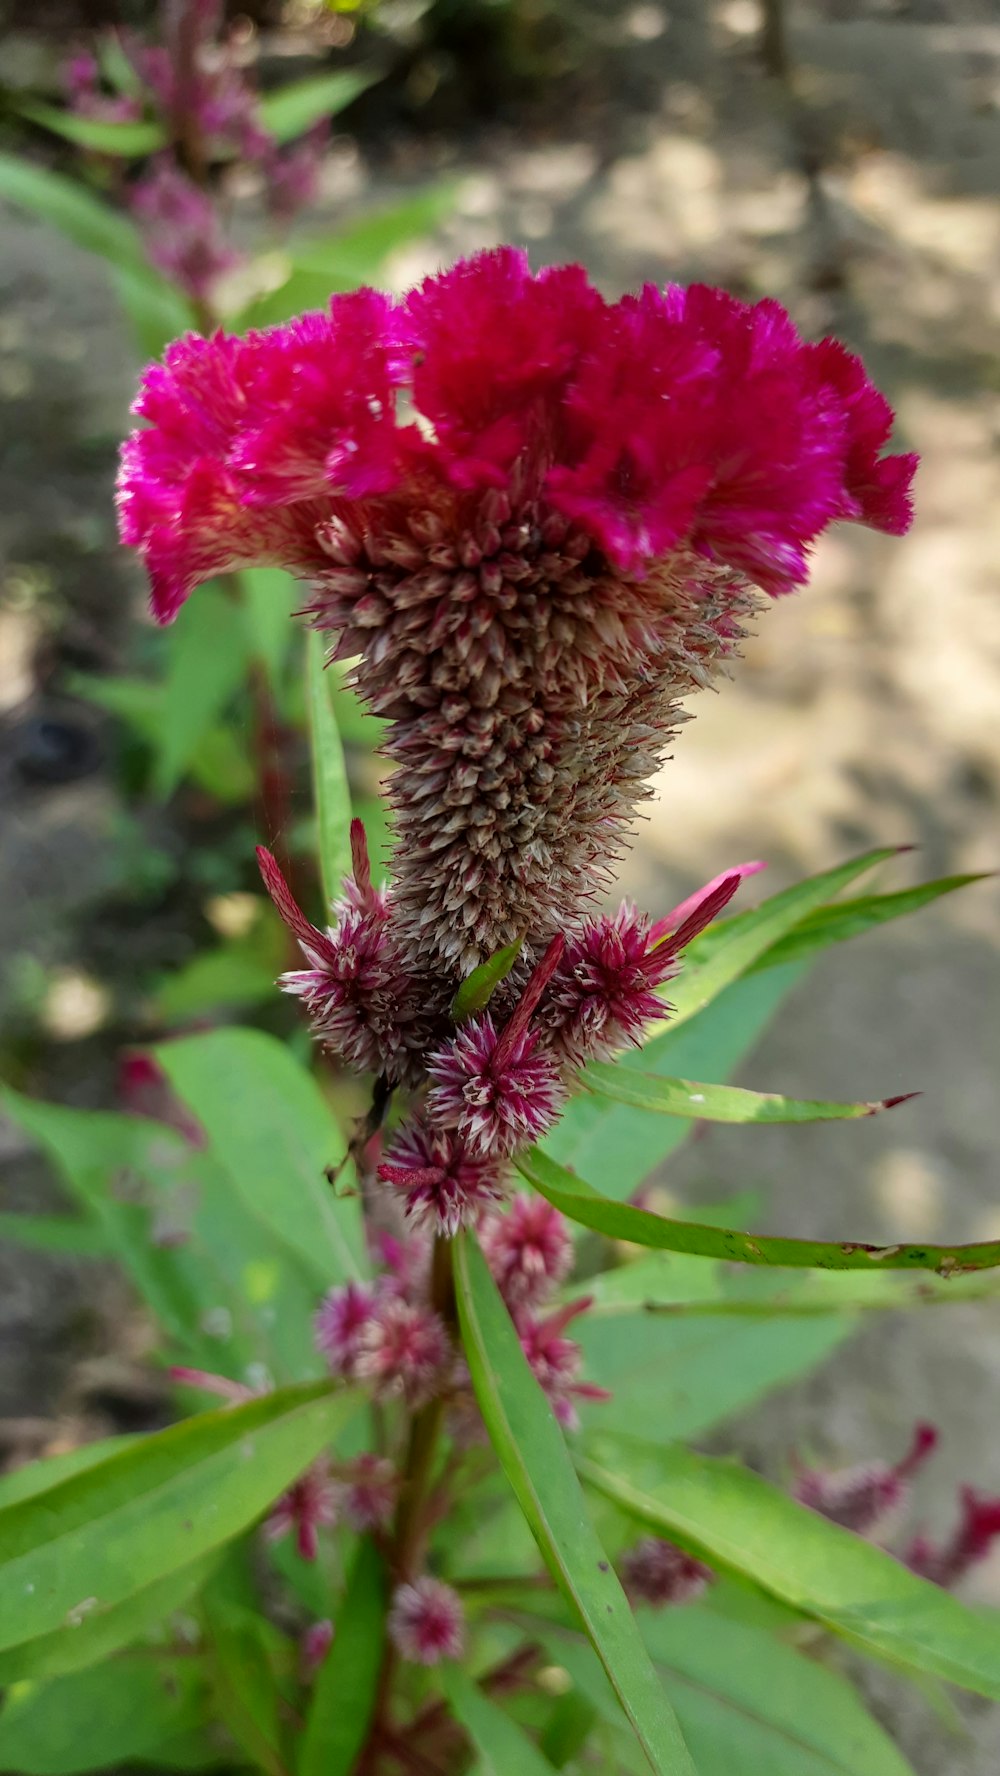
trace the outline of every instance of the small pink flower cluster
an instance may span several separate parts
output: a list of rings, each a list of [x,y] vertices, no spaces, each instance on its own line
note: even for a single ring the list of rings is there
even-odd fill
[[[643,1539],[622,1558],[621,1569],[622,1582],[632,1602],[658,1608],[697,1601],[716,1577],[710,1568],[672,1542],[663,1538],[648,1537]]]
[[[394,1593],[388,1621],[389,1634],[398,1652],[407,1661],[426,1666],[436,1665],[443,1659],[461,1658],[465,1642],[464,1614],[460,1598],[453,1588],[426,1574],[414,1582],[400,1585]]]

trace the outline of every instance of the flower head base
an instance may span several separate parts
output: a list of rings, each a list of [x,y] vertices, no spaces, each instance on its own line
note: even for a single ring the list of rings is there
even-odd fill
[[[573,1262],[573,1245],[564,1217],[540,1196],[524,1194],[515,1197],[506,1213],[486,1216],[480,1226],[479,1239],[492,1274],[508,1307],[513,1311],[536,1306],[569,1275]]]
[[[987,1558],[994,1541],[1000,1538],[1000,1498],[982,1496],[971,1487],[963,1487],[960,1492],[960,1520],[949,1540],[939,1547],[920,1534],[914,1538],[903,1555],[904,1563],[920,1575],[943,1587],[950,1587],[963,1578],[970,1568]]]
[[[933,1426],[921,1423],[916,1426],[910,1450],[893,1467],[877,1461],[835,1471],[801,1470],[796,1477],[792,1494],[797,1500],[834,1522],[863,1536],[882,1537],[892,1529],[909,1495],[911,1477],[937,1447],[938,1435]]]
[[[379,1178],[405,1192],[406,1212],[452,1238],[462,1225],[475,1225],[483,1209],[491,1205],[502,1196],[504,1177],[500,1161],[473,1153],[453,1132],[434,1129],[418,1114],[399,1130],[378,1170]]]
[[[703,1595],[715,1576],[709,1567],[666,1539],[648,1537],[640,1541],[624,1558],[622,1564],[622,1579],[626,1590],[634,1602],[641,1602],[656,1608],[693,1602]]]
[[[280,564],[314,582],[308,610],[343,658],[356,658],[355,683],[371,707],[387,718],[397,841],[394,894],[398,953],[411,973],[458,975],[526,932],[539,948],[585,908],[681,718],[678,700],[708,681],[734,652],[760,595],[785,592],[804,579],[811,542],[837,518],[904,530],[913,458],[881,458],[892,414],[857,362],[834,344],[805,345],[776,303],[745,305],[719,291],[667,289],[606,304],[577,266],[531,274],[524,255],[507,248],[463,262],[395,304],[369,290],[333,299],[329,310],[264,333],[179,341],[147,375],[135,410],[148,425],[125,445],[120,482],[122,537],[145,556],[159,618],[169,620],[200,580],[239,565]],[[637,961],[623,930],[624,961]]]
[[[414,1583],[401,1585],[394,1594],[388,1620],[389,1633],[400,1655],[410,1662],[432,1667],[445,1659],[458,1659],[463,1652],[465,1638],[463,1609],[459,1596],[450,1586],[429,1576],[423,1576]]]

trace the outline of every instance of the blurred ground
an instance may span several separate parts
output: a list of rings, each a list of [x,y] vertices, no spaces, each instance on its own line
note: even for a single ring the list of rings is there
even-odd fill
[[[611,292],[646,278],[720,281],[744,295],[776,294],[811,335],[834,331],[861,353],[898,408],[900,440],[923,454],[915,529],[902,542],[840,532],[821,546],[810,591],[766,613],[733,683],[702,701],[668,768],[630,869],[629,884],[654,908],[744,855],[769,858],[775,886],[870,843],[913,842],[921,849],[893,870],[892,885],[947,870],[1000,868],[1000,206],[1000,24],[993,4],[792,7],[789,85],[767,77],[759,63],[755,0],[605,6],[582,20],[604,71],[572,104],[448,135],[347,144],[331,179],[331,196],[377,202],[444,163],[464,174],[458,213],[440,237],[394,267],[401,283],[465,249],[505,238],[527,242],[538,262],[579,256]],[[113,547],[112,454],[135,378],[101,268],[38,225],[9,216],[0,273],[0,399],[3,403],[0,539],[6,563],[0,623],[0,793],[5,811],[0,852],[5,951],[71,967],[81,927],[105,894],[118,813],[107,771],[55,788],[24,780],[26,717],[59,711],[65,663],[113,659],[142,604],[135,572]],[[679,1196],[713,1198],[749,1183],[765,1192],[769,1230],[862,1238],[999,1236],[1000,897],[989,882],[900,927],[834,953],[815,972],[745,1071],[746,1083],[808,1095],[870,1096],[920,1089],[922,1098],[880,1121],[816,1130],[715,1132],[689,1145],[670,1173]],[[735,1429],[727,1441],[773,1472],[791,1444],[847,1459],[898,1452],[915,1417],[937,1421],[946,1440],[920,1497],[930,1527],[945,1528],[959,1478],[1000,1492],[1000,1306],[980,1305],[871,1325],[826,1370]],[[0,1257],[0,1415],[51,1414],[68,1408],[65,1347],[122,1353],[73,1266],[34,1266],[12,1252]],[[887,1690],[883,1704],[917,1770],[935,1776],[994,1776],[1000,1762],[1000,1716],[972,1702],[964,1709],[970,1737],[958,1741]],[[97,1038],[50,1053],[39,1089],[87,1103],[107,1097],[111,1047]],[[4,1206],[25,1206],[38,1186],[35,1167],[9,1139]],[[978,1594],[1000,1603],[1000,1559],[977,1577]],[[16,1000],[20,976],[7,968],[0,1003]],[[47,655],[46,624],[61,636]]]

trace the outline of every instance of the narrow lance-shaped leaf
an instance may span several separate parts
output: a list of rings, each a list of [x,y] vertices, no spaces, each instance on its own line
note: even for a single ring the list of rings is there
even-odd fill
[[[319,840],[319,855],[325,902],[328,906],[340,897],[344,878],[351,872],[350,822],[351,806],[342,742],[331,702],[331,686],[325,667],[325,654],[322,636],[317,631],[309,631],[307,654],[308,700],[314,791]]]
[[[899,1243],[880,1247],[862,1242],[824,1242],[754,1234],[671,1219],[604,1197],[585,1181],[559,1166],[537,1147],[514,1160],[525,1179],[567,1217],[608,1237],[654,1248],[743,1263],[834,1270],[867,1270],[872,1268],[932,1270],[943,1276],[1000,1266],[1000,1240],[961,1245]]]
[[[128,158],[141,158],[154,152],[165,144],[166,133],[163,127],[154,121],[138,120],[113,120],[86,116],[42,103],[20,103],[19,110],[23,116],[80,147],[107,155]]]
[[[197,1661],[177,1657],[153,1660],[141,1653],[65,1676],[44,1685],[29,1683],[19,1686],[6,1698],[0,1718],[0,1768],[24,1776],[74,1776],[78,1773],[158,1762],[169,1754],[168,1746],[181,1740],[209,1753],[208,1742],[195,1737],[204,1720],[206,1696],[203,1677]],[[174,1768],[192,1767],[180,1762]]]
[[[642,1073],[610,1063],[591,1062],[582,1073],[582,1084],[596,1095],[654,1113],[687,1119],[726,1123],[807,1123],[826,1120],[852,1120],[869,1117],[907,1101],[909,1094],[876,1101],[836,1102],[794,1099],[779,1095]]]
[[[277,91],[264,97],[258,107],[262,125],[280,144],[289,141],[309,130],[313,124],[324,118],[336,116],[380,77],[375,71],[359,68],[342,68],[323,74],[287,83]]]
[[[21,1681],[55,1677],[102,1663],[123,1648],[137,1643],[189,1603],[211,1573],[219,1552],[213,1549],[197,1561],[168,1574],[101,1613],[85,1615],[77,1621],[0,1652],[0,1685],[7,1686]]]
[[[442,1686],[456,1718],[464,1728],[483,1761],[484,1776],[539,1776],[552,1776],[553,1766],[523,1730],[508,1714],[485,1696],[480,1688],[459,1666],[449,1666],[442,1671]]]
[[[648,1451],[649,1481],[643,1470],[643,1445],[630,1442],[624,1447],[597,1439],[594,1449],[607,1460],[580,1459],[579,1471],[588,1484],[653,1533],[676,1539],[709,1563],[738,1574],[877,1657],[932,1674],[989,1697],[1000,1698],[1000,1612],[973,1612],[945,1590],[916,1575],[885,1551],[800,1504],[757,1475],[731,1461],[699,1455],[676,1444]]]
[[[31,163],[19,156],[0,154],[0,197],[45,220],[79,245],[116,264],[129,266],[138,271],[149,272],[139,233],[130,222],[75,181]]]
[[[113,1253],[113,1248],[107,1236],[96,1222],[66,1215],[35,1215],[15,1213],[0,1213],[0,1242],[7,1241],[27,1249],[105,1258]]]
[[[896,892],[858,897],[820,908],[803,919],[784,937],[770,947],[754,964],[751,973],[790,962],[800,962],[830,946],[846,941],[919,910],[940,898],[979,881],[990,879],[990,871],[952,875]]]
[[[351,1776],[366,1739],[376,1699],[384,1645],[385,1577],[382,1559],[370,1538],[360,1541],[342,1605],[338,1612],[334,1642],[317,1675],[298,1760],[298,1776]]]
[[[523,940],[519,940],[498,950],[469,974],[458,989],[451,1007],[451,1015],[454,1022],[460,1024],[485,1009],[496,987],[508,976],[520,953]]]
[[[660,1776],[693,1776],[693,1769],[676,1722],[645,1652],[629,1605],[587,1515],[563,1436],[523,1353],[517,1334],[478,1246],[462,1235],[455,1245],[455,1281],[463,1342],[477,1399],[498,1457],[553,1576],[573,1605],[597,1653],[650,1766]]]
[[[5,1581],[0,1593],[0,1649],[101,1613],[244,1531],[309,1464],[356,1410],[357,1397],[320,1383],[289,1389],[197,1417],[150,1436],[56,1486],[0,1511],[0,1559]]]

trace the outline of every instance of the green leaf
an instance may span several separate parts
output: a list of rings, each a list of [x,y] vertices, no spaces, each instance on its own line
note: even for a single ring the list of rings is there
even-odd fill
[[[953,875],[893,893],[859,897],[821,908],[810,914],[761,956],[754,965],[754,970],[765,969],[793,961],[800,961],[831,945],[851,939],[886,923],[919,910],[941,897],[978,881],[990,879],[990,872]]]
[[[284,84],[279,90],[262,98],[257,109],[262,126],[282,144],[303,134],[321,119],[334,116],[346,109],[358,96],[380,78],[378,71],[362,68],[342,68]]]
[[[174,791],[196,749],[243,681],[247,664],[245,621],[236,599],[227,595],[218,582],[201,586],[198,598],[189,602],[170,634],[169,657],[162,708],[157,737],[157,756],[154,774],[154,792],[164,800]]]
[[[102,31],[94,41],[94,49],[105,79],[120,93],[141,99],[146,96],[146,89],[124,50],[118,33],[114,29]]]
[[[130,222],[75,181],[12,155],[0,154],[0,197],[34,214],[55,227],[82,247],[112,262],[149,274],[140,234]]]
[[[332,293],[354,290],[360,281],[351,270],[345,269],[341,275],[299,270],[290,258],[285,261],[285,273],[280,284],[254,299],[228,323],[234,332],[244,333],[249,330],[281,324],[302,313],[325,309]]]
[[[338,1612],[334,1642],[318,1672],[303,1735],[297,1768],[298,1776],[351,1776],[366,1740],[376,1700],[383,1653],[386,1581],[382,1560],[370,1537],[360,1541],[343,1602]]]
[[[185,332],[196,329],[197,322],[194,310],[183,294],[150,267],[138,270],[129,266],[113,265],[111,271],[118,297],[129,320],[140,352],[148,358],[159,358],[168,343]]]
[[[281,1043],[260,1031],[230,1028],[168,1042],[155,1051],[175,1090],[207,1132],[214,1153],[243,1201],[305,1264],[321,1288],[363,1272],[365,1265],[360,1209],[357,1200],[334,1194],[323,1172],[344,1155],[344,1140],[316,1082]]]
[[[274,1632],[263,1618],[229,1599],[222,1585],[211,1585],[204,1598],[204,1614],[209,1637],[208,1666],[212,1679],[213,1702],[221,1719],[252,1764],[272,1776],[287,1776],[280,1723],[281,1700],[269,1659],[268,1636]]]
[[[433,232],[454,208],[459,182],[449,179],[424,187],[401,202],[369,213],[325,236],[307,237],[296,241],[294,255],[296,268],[316,276],[359,284],[375,278],[388,255],[413,239]]]
[[[8,1694],[0,1716],[0,1767],[23,1776],[75,1776],[76,1771],[105,1770],[134,1762],[160,1762],[169,1742],[201,1727],[204,1708],[204,1680],[198,1665],[189,1660],[165,1658],[154,1662],[137,1654],[45,1683],[28,1682],[16,1685]]]
[[[641,1308],[645,1316],[718,1318],[725,1317],[781,1319],[875,1312],[917,1310],[926,1307],[995,1298],[1000,1292],[1000,1278],[982,1274],[942,1279],[879,1271],[774,1273],[757,1267],[713,1279],[714,1267],[704,1259],[690,1260],[663,1252],[625,1264],[587,1281],[592,1304],[589,1320],[630,1314]]]
[[[451,1019],[458,1025],[485,1009],[495,989],[509,974],[520,954],[523,940],[519,939],[514,943],[503,947],[488,958],[467,976],[456,993],[451,1006]]]
[[[85,1470],[104,1461],[112,1454],[132,1444],[135,1440],[134,1436],[124,1434],[95,1441],[51,1456],[39,1458],[0,1476],[0,1508],[45,1491],[71,1475]]]
[[[629,1605],[588,1518],[561,1431],[527,1363],[514,1328],[478,1247],[462,1235],[455,1244],[455,1280],[462,1337],[476,1396],[498,1457],[553,1576],[577,1612],[652,1769],[660,1776],[694,1776],[690,1758],[643,1647]]]
[[[611,1063],[590,1062],[582,1074],[583,1087],[599,1096],[649,1112],[689,1120],[728,1123],[806,1123],[824,1120],[850,1120],[870,1117],[905,1100],[898,1098],[864,1102],[831,1102],[791,1099],[775,1093],[766,1093],[643,1073]]]
[[[586,1458],[578,1466],[585,1481],[628,1515],[657,1534],[676,1539],[710,1563],[736,1573],[870,1653],[889,1662],[927,1672],[992,1698],[1000,1698],[1000,1612],[974,1613],[946,1591],[917,1576],[890,1555],[855,1534],[832,1523],[735,1463],[697,1454],[678,1445],[649,1450],[648,1475],[637,1455],[640,1445],[629,1443],[630,1479],[623,1477],[614,1443],[605,1448],[617,1471]]]
[[[802,977],[802,968],[788,967],[734,982],[710,1006],[675,1033],[668,1027],[639,1051],[625,1054],[616,1065],[666,1075],[680,1074],[721,1083],[757,1041],[792,986]],[[585,1093],[574,1096],[560,1121],[545,1141],[545,1151],[556,1160],[600,1179],[608,1195],[626,1199],[687,1136],[690,1129],[680,1120],[636,1117],[630,1109]]]
[[[687,948],[683,973],[664,990],[672,1005],[671,1028],[675,1030],[710,1004],[724,988],[745,974],[773,946],[805,918],[860,875],[897,854],[895,846],[875,849],[838,867],[812,877],[765,900],[759,907],[714,925]]]
[[[52,1678],[96,1664],[124,1648],[147,1638],[166,1619],[189,1603],[209,1575],[219,1555],[215,1549],[200,1559],[167,1575],[99,1615],[85,1616],[74,1626],[65,1626],[0,1652],[0,1685],[5,1686],[28,1679]]]
[[[137,120],[117,121],[87,116],[38,102],[21,102],[18,109],[24,117],[81,147],[103,154],[128,158],[143,158],[165,145],[168,136],[162,125],[153,121]]]
[[[321,634],[313,629],[307,639],[308,704],[315,803],[319,834],[319,856],[325,903],[328,907],[342,896],[344,878],[351,874],[351,848],[350,837],[351,803],[342,743],[331,703],[330,689],[325,670],[325,644]]]
[[[101,1229],[92,1222],[78,1217],[0,1213],[0,1241],[8,1241],[28,1249],[93,1257],[107,1257],[113,1250]]]
[[[273,689],[280,689],[291,645],[297,636],[291,618],[301,594],[298,584],[290,575],[278,568],[245,569],[235,576],[247,628],[249,652],[264,665]]]
[[[933,1270],[944,1276],[1000,1266],[1000,1241],[944,1246],[904,1243],[878,1247],[861,1242],[823,1242],[758,1235],[671,1219],[604,1197],[585,1181],[559,1166],[537,1147],[514,1159],[519,1172],[554,1206],[571,1219],[610,1238],[655,1248],[742,1263],[839,1270],[896,1269]]]
[[[197,955],[187,964],[162,979],[153,1000],[158,1020],[167,1024],[183,1022],[220,1009],[251,1006],[274,996],[276,978],[283,966],[287,949],[283,927],[262,900],[259,918],[250,932]]]
[[[0,1648],[6,1648],[102,1613],[244,1531],[311,1462],[357,1409],[357,1398],[324,1382],[284,1390],[202,1415],[144,1438],[106,1460],[0,1512],[0,1564],[5,1570],[0,1602]]]
[[[529,1737],[504,1711],[486,1697],[476,1683],[459,1667],[454,1665],[442,1669],[441,1683],[453,1713],[465,1730],[483,1761],[484,1776],[551,1776],[553,1766]]]

